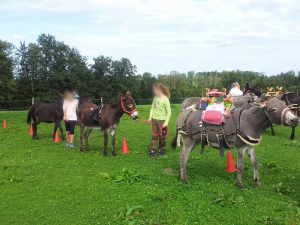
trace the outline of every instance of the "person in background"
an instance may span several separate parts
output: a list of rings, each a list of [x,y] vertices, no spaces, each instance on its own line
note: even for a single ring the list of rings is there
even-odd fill
[[[64,94],[63,111],[65,122],[66,132],[67,144],[64,146],[74,148],[74,134],[75,126],[77,123],[77,113],[78,103],[79,101],[78,100],[74,98],[74,96],[71,92],[67,91]]]
[[[74,98],[76,98],[77,99],[81,97],[78,95],[78,90],[77,89],[73,89],[72,94],[73,92]]]
[[[160,83],[157,83],[153,85],[153,93],[155,97],[154,98],[148,121],[150,123],[152,123],[152,137],[151,146],[149,152],[150,153],[149,157],[151,158],[156,156],[156,151],[158,140],[159,138],[159,151],[158,155],[161,156],[165,155],[165,151],[166,147],[165,137],[167,132],[167,128],[171,114],[170,101],[169,102],[170,94],[168,90],[165,86]]]
[[[234,97],[239,97],[243,96],[243,92],[240,90],[240,86],[238,82],[234,82],[236,83],[233,83],[232,87],[228,95],[227,94],[227,98]]]

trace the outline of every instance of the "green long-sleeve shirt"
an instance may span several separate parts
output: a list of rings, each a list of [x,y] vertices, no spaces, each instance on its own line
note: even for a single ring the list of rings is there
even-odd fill
[[[151,118],[158,120],[165,120],[165,122],[164,123],[168,125],[170,119],[171,113],[170,103],[168,98],[165,96],[163,97],[154,97],[153,104],[152,102],[152,107],[150,113],[150,117],[148,118],[153,119]]]

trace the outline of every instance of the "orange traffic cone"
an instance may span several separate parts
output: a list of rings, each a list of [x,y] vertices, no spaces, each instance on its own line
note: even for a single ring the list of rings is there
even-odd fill
[[[5,119],[3,123],[3,128],[7,128],[7,124]]]
[[[129,153],[129,151],[127,143],[125,138],[123,138],[123,144],[122,153]]]
[[[31,124],[30,131],[29,135],[33,135],[33,126]]]
[[[226,171],[229,172],[235,172],[237,170],[235,166],[235,164],[230,151],[228,151],[227,167]]]
[[[59,143],[60,141],[59,135],[57,131],[56,130],[55,137],[55,143]]]

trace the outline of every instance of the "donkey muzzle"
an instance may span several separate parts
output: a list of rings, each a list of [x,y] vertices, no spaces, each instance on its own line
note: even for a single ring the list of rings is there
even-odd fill
[[[282,125],[286,125],[290,126],[295,127],[298,125],[299,121],[299,117],[295,115],[292,111],[287,108],[288,109],[285,109],[282,113]]]
[[[138,118],[138,112],[136,110],[132,115],[131,113],[131,117],[134,121],[135,120]]]

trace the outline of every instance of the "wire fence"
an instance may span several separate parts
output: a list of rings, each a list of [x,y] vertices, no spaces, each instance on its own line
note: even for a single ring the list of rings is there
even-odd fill
[[[28,110],[32,104],[32,99],[27,99],[23,100],[19,100],[5,101],[1,101],[0,99],[0,111],[15,111]],[[135,99],[136,104],[139,105],[151,105],[153,100],[154,99]],[[61,99],[51,99],[53,100],[45,99],[37,99],[33,102],[38,103],[49,103],[54,102],[59,100]],[[178,104],[182,103],[185,98],[176,98],[172,99],[171,97],[170,102],[172,104]],[[93,99],[93,103],[97,105],[100,105],[101,103],[101,99]],[[103,103],[110,103],[108,102],[115,100],[113,99],[102,99]]]

